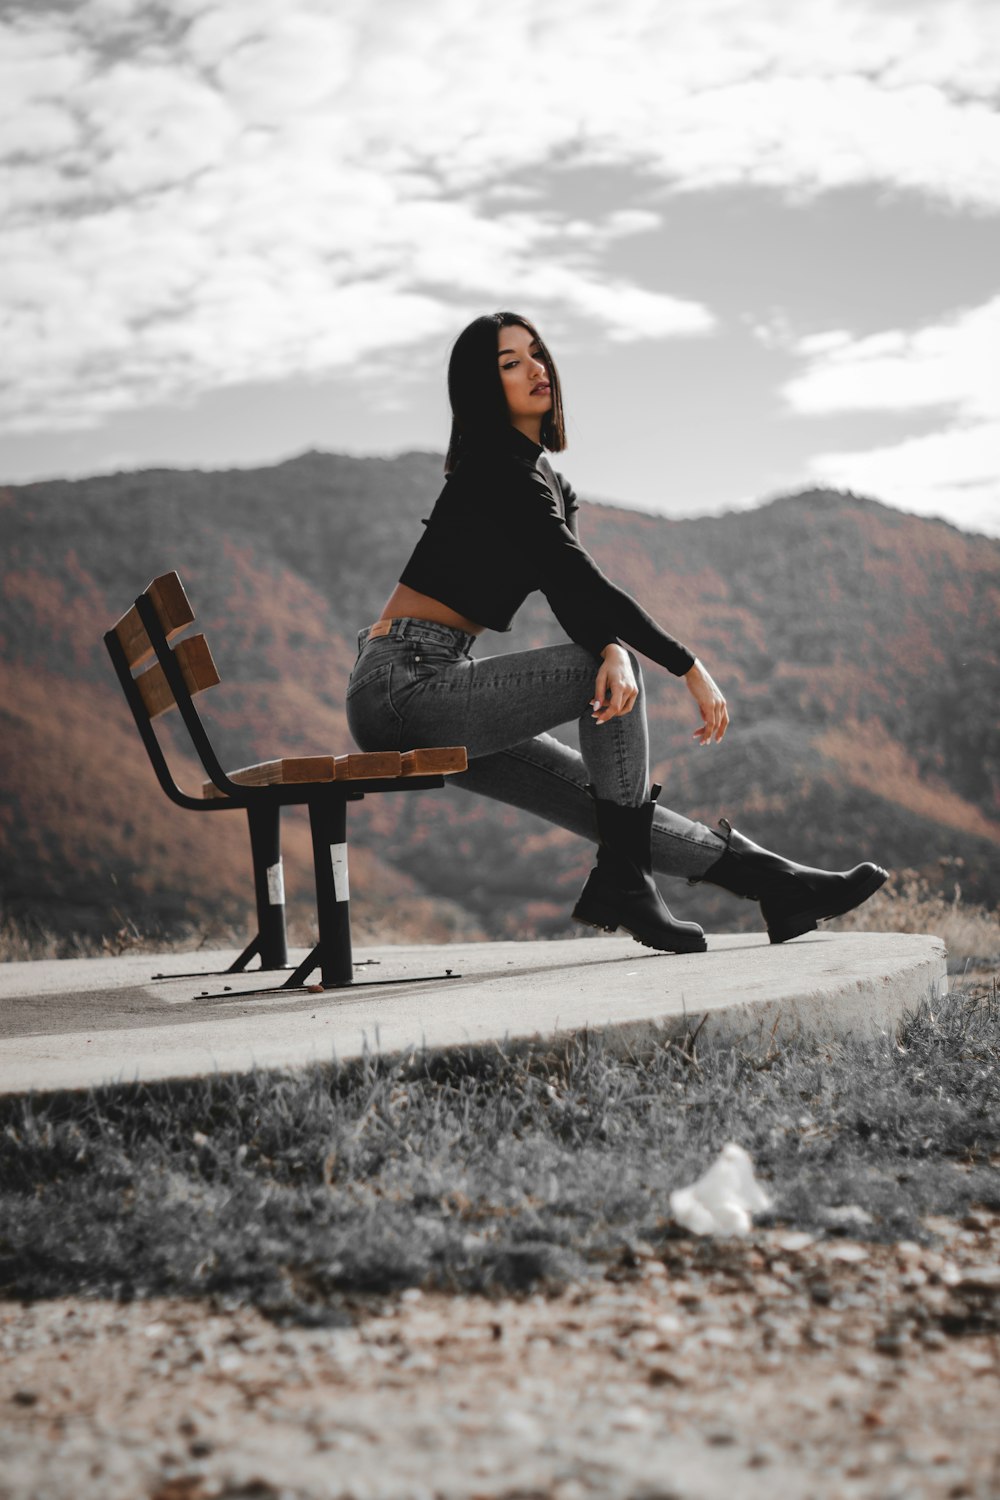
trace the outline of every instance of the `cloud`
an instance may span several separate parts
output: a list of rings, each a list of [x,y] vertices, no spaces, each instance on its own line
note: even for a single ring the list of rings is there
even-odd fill
[[[1000,536],[1000,421],[949,428],[892,445],[858,452],[832,452],[818,455],[811,465],[813,475],[823,483],[872,495],[910,512],[952,519],[967,529]]]
[[[839,350],[852,343],[851,335],[847,330],[839,329],[804,336],[797,341],[795,352],[800,355],[813,356],[826,354],[834,350]],[[766,345],[775,346],[770,337],[772,329],[764,327],[758,331]]]
[[[606,244],[621,238],[658,229],[664,224],[662,214],[646,209],[624,209],[611,211],[603,220],[597,222],[583,219],[574,219],[559,225],[559,236],[597,244]]]
[[[611,250],[623,238],[657,227],[655,211],[625,206],[585,218],[560,215],[531,186],[557,163],[606,163],[654,174],[668,193],[751,182],[800,196],[851,183],[877,183],[980,211],[1000,209],[1000,123],[990,107],[1000,85],[1000,30],[991,0],[956,0],[947,6],[875,5],[867,0],[799,0],[790,26],[786,0],[680,0],[659,8],[641,0],[422,1],[236,0],[84,0],[72,7],[42,4],[6,9],[0,22],[0,146],[4,175],[1,416],[15,431],[99,421],[107,411],[238,382],[357,367],[394,350],[420,351],[486,305],[527,305],[541,319],[573,316],[615,342],[703,335],[715,327],[711,309],[612,272]]]
[[[290,113],[299,114],[328,105],[335,110],[337,98],[353,75],[356,33],[348,23],[334,16],[290,8],[286,11],[271,10],[267,27],[244,35],[237,46],[214,60],[220,89],[245,121],[278,126]],[[240,8],[238,20],[253,27],[253,17]],[[190,44],[196,53],[203,40],[195,35]]]
[[[981,306],[963,310],[944,322],[912,331],[890,330],[855,340],[841,330],[793,341],[791,351],[807,358],[806,368],[785,385],[784,394],[794,413],[811,416],[846,412],[927,411],[944,419],[939,430],[864,451],[820,453],[811,463],[812,474],[826,482],[863,490],[920,513],[960,516],[965,526],[1000,534],[1000,382],[997,378],[997,351],[1000,346],[1000,296]]]
[[[87,121],[90,188],[103,202],[169,189],[222,160],[245,128],[227,98],[196,77],[188,77],[161,61],[123,61],[89,79],[75,95],[75,106],[83,111]]]
[[[807,337],[792,345],[792,352],[809,357],[807,367],[784,386],[784,394],[793,411],[808,415],[855,411],[897,411],[952,406],[966,419],[1000,416],[1000,381],[997,377],[997,358],[1000,347],[1000,299],[999,295],[986,304],[958,312],[948,321],[911,331],[889,330],[855,340],[841,330]]]
[[[404,351],[431,340],[435,357],[463,319],[489,306],[530,304],[533,312],[582,317],[615,341],[709,332],[712,316],[702,305],[596,275],[590,253],[558,263],[559,224],[553,219],[524,220],[521,210],[482,219],[465,203],[424,198],[399,200],[390,181],[347,170],[317,188],[315,163],[305,153],[283,175],[258,171],[250,148],[230,177],[239,191],[219,197],[212,170],[190,187],[150,195],[143,201],[53,223],[43,237],[24,228],[6,233],[7,305],[0,327],[18,374],[0,392],[0,407],[9,430],[23,432],[98,420],[116,406],[167,401],[226,384],[354,369],[363,381],[369,357],[382,350]]]
[[[699,304],[650,292],[618,280],[597,279],[578,274],[566,267],[544,267],[532,278],[532,289],[543,301],[572,310],[603,325],[606,336],[616,342],[634,342],[658,336],[695,335],[710,332],[715,325],[711,313]]]
[[[876,184],[917,192],[955,206],[994,212],[1000,205],[1000,118],[991,107],[976,100],[955,101],[942,86],[922,83],[888,88],[879,81],[859,76],[813,77],[771,77],[735,83],[691,99],[682,99],[664,113],[656,165],[672,186],[694,191],[742,183],[809,195],[840,188]]]

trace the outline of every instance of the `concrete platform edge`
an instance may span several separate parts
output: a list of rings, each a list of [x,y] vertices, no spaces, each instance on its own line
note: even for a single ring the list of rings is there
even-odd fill
[[[813,950],[767,949],[766,939],[716,938],[717,964],[736,962],[740,983],[723,983],[723,971],[699,989],[690,976],[708,977],[703,961],[637,957],[635,945],[614,938],[576,951],[569,944],[475,945],[475,955],[491,972],[469,975],[462,1002],[454,989],[439,994],[409,987],[408,1013],[401,1017],[383,995],[337,991],[305,1003],[335,1018],[328,1031],[299,1032],[291,1048],[269,1042],[257,1029],[268,1021],[284,1031],[296,1016],[231,1017],[220,1032],[168,1028],[103,1033],[106,1044],[136,1042],[138,1052],[107,1052],[100,1076],[98,1056],[76,1060],[83,1034],[71,1026],[65,1034],[5,1033],[0,1044],[0,1094],[15,1096],[73,1093],[97,1087],[125,1088],[202,1077],[237,1077],[253,1071],[285,1074],[308,1066],[350,1062],[366,1053],[386,1058],[485,1053],[499,1045],[516,1053],[558,1048],[581,1034],[601,1039],[601,1046],[623,1057],[697,1032],[699,1041],[735,1045],[759,1055],[799,1037],[833,1043],[890,1034],[924,1002],[938,1002],[948,991],[945,945],[929,936],[827,934],[815,939]],[[134,988],[101,995],[100,1002],[121,1007],[123,995],[146,1000],[147,991]],[[522,996],[521,1010],[507,1008],[512,993]],[[32,1004],[44,1005],[63,997],[50,993]],[[517,958],[517,972],[496,970],[497,963],[513,964]],[[499,1023],[507,1015],[514,1023],[506,1031]],[[557,999],[546,1004],[545,983]]]

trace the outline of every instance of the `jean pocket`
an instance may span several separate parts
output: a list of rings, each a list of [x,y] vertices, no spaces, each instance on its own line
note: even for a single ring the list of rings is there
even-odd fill
[[[346,696],[349,700],[363,689],[377,682],[381,679],[385,679],[387,685],[392,666],[391,661],[382,661],[362,664],[359,658],[349,680]]]
[[[386,662],[356,681],[352,679],[346,695],[346,717],[351,734],[361,751],[396,750],[401,748],[403,721],[390,698],[390,680],[392,673],[392,664]]]

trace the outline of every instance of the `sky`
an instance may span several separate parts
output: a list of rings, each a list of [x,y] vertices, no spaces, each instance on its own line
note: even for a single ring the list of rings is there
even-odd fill
[[[722,512],[815,484],[844,488],[978,532],[1000,532],[1000,7],[991,0],[180,0],[0,0],[0,482],[143,468],[258,466],[314,449],[365,454],[444,450],[449,424],[444,380],[451,341],[474,315],[508,307],[534,318],[560,366],[570,445],[557,463],[582,495],[674,516]]]

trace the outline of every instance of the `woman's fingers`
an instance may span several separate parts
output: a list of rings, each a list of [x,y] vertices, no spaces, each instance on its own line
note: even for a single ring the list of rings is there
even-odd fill
[[[703,745],[721,741],[729,726],[729,715],[725,700],[717,685],[697,659],[684,677],[687,686],[698,705],[703,722],[692,736]]]
[[[703,745],[710,744],[713,740],[717,743],[723,739],[730,722],[727,708],[724,698],[716,693],[700,706],[704,722],[694,733],[694,737]]]
[[[617,716],[624,715],[632,711],[638,698],[638,688],[631,674],[623,675],[605,665],[598,675],[595,691],[595,698],[590,705],[594,711],[592,717],[596,723],[602,724]]]

